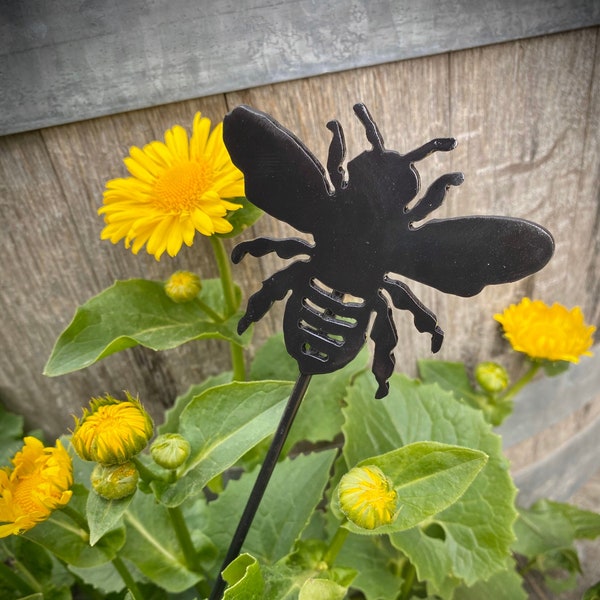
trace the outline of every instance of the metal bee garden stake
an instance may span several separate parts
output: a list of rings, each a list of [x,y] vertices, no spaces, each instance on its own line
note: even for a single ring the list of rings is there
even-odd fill
[[[273,303],[291,293],[285,307],[283,327],[287,351],[297,361],[300,373],[224,561],[222,569],[238,556],[312,374],[331,373],[349,363],[364,345],[372,313],[376,314],[369,334],[374,343],[373,372],[378,384],[376,398],[386,397],[394,363],[393,350],[398,340],[389,304],[381,291],[385,289],[396,308],[411,311],[417,331],[432,334],[431,351],[438,352],[444,337],[434,314],[417,299],[406,284],[389,276],[393,272],[447,293],[467,297],[478,294],[486,285],[514,282],[541,269],[553,255],[554,241],[549,232],[537,224],[520,219],[492,216],[474,216],[433,220],[417,224],[441,205],[450,186],[460,186],[464,178],[462,173],[446,173],[433,182],[422,197],[410,208],[420,189],[419,176],[414,164],[437,151],[450,151],[457,145],[454,138],[437,138],[404,155],[386,149],[378,128],[364,104],[355,104],[354,112],[363,125],[371,148],[348,162],[346,175],[343,165],[346,151],[342,125],[335,119],[326,125],[333,134],[327,160],[327,172],[307,147],[293,134],[268,115],[247,106],[239,106],[224,118],[223,138],[234,163],[244,174],[247,199],[264,211],[300,231],[313,235],[313,245],[299,238],[278,239],[260,238],[238,244],[231,255],[236,264],[247,254],[258,257],[274,252],[283,259],[306,256],[268,278],[248,302],[247,311],[237,326],[240,333],[265,315]],[[220,575],[210,600],[221,598],[225,585]]]

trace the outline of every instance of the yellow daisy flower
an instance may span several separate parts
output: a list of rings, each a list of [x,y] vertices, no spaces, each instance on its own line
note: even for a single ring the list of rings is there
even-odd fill
[[[139,401],[126,392],[127,400],[123,401],[114,398],[107,394],[104,398],[93,398],[90,403],[90,408],[83,411],[82,419],[75,418],[75,428],[72,435],[71,442],[79,456],[84,460],[97,462],[104,465],[113,465],[125,463],[144,449],[153,434],[153,423],[151,418]]]
[[[47,519],[53,511],[66,505],[73,495],[70,489],[73,483],[72,461],[68,453],[58,440],[55,447],[44,447],[41,441],[33,437],[24,437],[24,447],[12,458],[13,468],[7,467],[0,469],[0,538],[22,533],[31,529],[38,523]]]
[[[223,141],[221,122],[210,132],[211,121],[197,113],[194,118],[191,140],[184,128],[177,125],[166,131],[163,142],[153,141],[141,148],[130,147],[130,155],[123,160],[132,177],[114,179],[107,182],[103,198],[104,204],[97,213],[103,215],[106,225],[101,234],[101,239],[108,239],[115,244],[124,238],[126,247],[136,254],[143,247],[158,260],[165,251],[172,257],[178,253],[184,243],[191,247],[196,231],[207,236],[232,231],[232,224],[226,219],[227,211],[236,210],[242,206],[225,200],[244,196],[243,174],[233,164]]]
[[[339,507],[349,521],[362,528],[371,530],[384,525],[393,523],[397,516],[397,495],[392,482],[377,466],[371,465],[361,466],[352,469],[342,477],[338,489]]]
[[[570,310],[557,303],[550,306],[539,300],[534,301],[524,297],[520,303],[509,306],[503,313],[494,315],[494,319],[502,325],[505,336],[515,351],[523,352],[533,359],[541,360],[578,362],[581,356],[592,356],[590,349],[593,343],[593,334],[596,328],[585,323],[583,313],[578,306]]]

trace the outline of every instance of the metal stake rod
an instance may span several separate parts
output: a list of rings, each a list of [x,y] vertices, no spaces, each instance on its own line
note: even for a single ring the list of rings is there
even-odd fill
[[[221,575],[223,571],[239,554],[261,501],[299,407],[309,384],[312,376],[300,373],[283,413],[271,444],[269,448],[236,530],[214,586],[208,600],[221,600],[225,587],[225,582]]]

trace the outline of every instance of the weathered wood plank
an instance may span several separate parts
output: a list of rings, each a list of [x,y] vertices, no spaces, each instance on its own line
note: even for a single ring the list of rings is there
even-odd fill
[[[517,472],[514,476],[515,484],[519,490],[518,503],[527,507],[540,498],[547,498],[558,501],[567,501],[579,487],[598,471],[598,441],[600,434],[600,416],[577,433],[561,446],[541,460]]]
[[[363,130],[351,111],[354,101],[365,101],[379,124],[388,146],[404,152],[435,136],[456,135],[460,144],[456,151],[420,162],[423,186],[442,173],[461,169],[468,177],[462,188],[452,190],[439,216],[472,212],[510,214],[543,222],[557,237],[559,261],[523,285],[500,287],[473,299],[452,299],[415,285],[413,290],[436,312],[448,334],[441,358],[472,362],[492,356],[517,372],[521,365],[501,339],[491,315],[526,292],[547,300],[581,305],[590,322],[599,324],[598,292],[600,267],[585,249],[597,241],[599,154],[596,150],[600,101],[597,86],[597,28],[519,42],[394,63],[258,88],[247,92],[210,97],[43,130],[0,138],[0,220],[2,227],[0,314],[5,343],[0,360],[0,395],[4,404],[27,415],[30,426],[43,426],[50,435],[61,433],[72,423],[70,416],[92,396],[126,389],[138,394],[157,415],[191,384],[228,366],[227,346],[219,343],[194,343],[160,355],[139,349],[116,354],[86,371],[51,380],[40,375],[55,338],[68,323],[77,305],[118,279],[144,277],[163,279],[178,268],[197,270],[204,278],[215,275],[208,242],[202,239],[173,259],[159,262],[144,254],[137,255],[98,239],[103,224],[96,214],[105,180],[126,174],[121,162],[130,144],[143,145],[177,122],[188,127],[197,109],[216,120],[235,104],[246,101],[269,112],[297,133],[324,162],[330,137],[324,123],[335,116],[345,127],[350,157],[367,147]],[[396,368],[414,374],[415,358],[430,356],[427,336],[417,334],[407,314],[396,314],[400,340]],[[267,257],[246,260],[233,272],[247,295],[280,264]],[[280,327],[280,302],[256,328],[254,348]],[[290,230],[266,216],[245,237],[288,234]]]
[[[595,345],[594,356],[582,358],[579,364],[569,366],[568,371],[556,377],[540,377],[523,390],[515,400],[514,411],[504,424],[498,428],[498,432],[503,438],[504,447],[508,448],[536,435],[563,420],[569,415],[595,400],[600,394],[600,345]]]
[[[365,0],[317,2],[310,0],[195,1],[183,0],[177,2],[134,0],[126,2],[83,3],[72,0],[2,2],[0,22],[0,134],[23,131],[234,90],[332,72],[590,26],[600,23],[600,4],[594,0],[563,2],[556,0],[454,0],[413,2],[409,0]]]

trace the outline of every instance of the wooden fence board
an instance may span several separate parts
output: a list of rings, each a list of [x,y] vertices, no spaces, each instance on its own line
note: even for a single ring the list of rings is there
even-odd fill
[[[600,416],[573,436],[564,444],[556,449],[541,460],[517,472],[514,477],[515,483],[519,490],[518,501],[521,506],[529,506],[540,498],[547,498],[557,501],[566,501],[593,475],[598,472],[599,467],[598,454],[598,441],[600,434]]]
[[[522,390],[516,399],[513,413],[497,431],[503,438],[504,447],[509,448],[534,436],[560,422],[574,412],[591,403],[600,396],[600,345],[596,345],[593,357],[582,358],[579,364],[571,365],[568,371],[556,377],[542,377]]]
[[[161,354],[137,348],[114,355],[86,370],[53,380],[40,375],[56,337],[65,328],[78,305],[116,280],[139,276],[162,280],[178,268],[197,270],[204,278],[216,275],[208,243],[203,238],[173,259],[165,257],[159,262],[142,253],[136,257],[122,247],[98,240],[103,221],[95,215],[106,180],[126,174],[121,162],[130,145],[143,145],[177,122],[189,128],[196,109],[217,120],[238,102],[249,102],[269,112],[298,134],[324,162],[330,137],[324,125],[331,117],[339,118],[345,128],[350,158],[367,147],[363,130],[351,111],[355,100],[367,102],[390,148],[406,151],[435,136],[455,135],[460,141],[457,150],[418,163],[424,187],[441,173],[462,169],[467,175],[464,186],[450,191],[447,203],[435,216],[474,213],[495,213],[530,218],[547,226],[557,238],[557,255],[544,271],[525,282],[494,288],[473,299],[450,298],[416,284],[413,291],[437,313],[448,337],[439,357],[473,363],[484,358],[500,360],[516,375],[523,366],[501,338],[491,315],[526,294],[572,306],[579,303],[590,322],[600,326],[600,271],[598,245],[600,155],[598,151],[600,103],[598,72],[598,27],[551,36],[387,64],[193,100],[0,138],[0,211],[2,260],[0,264],[0,315],[4,344],[0,359],[0,399],[9,408],[26,414],[29,426],[43,426],[49,435],[58,435],[73,423],[71,418],[90,397],[127,389],[139,395],[156,416],[190,385],[228,366],[228,351],[222,342],[195,343]],[[429,357],[429,339],[416,332],[408,315],[395,313],[400,338],[396,367],[413,375],[416,357]],[[233,271],[246,296],[282,263],[267,257],[260,260],[248,258]],[[253,350],[270,334],[280,330],[281,306],[279,302],[256,328]],[[266,216],[243,237],[288,235],[291,230]],[[569,391],[551,385],[557,404],[563,395],[578,396],[580,382],[568,379]]]
[[[74,0],[2,2],[0,15],[0,134],[12,133],[208,95],[360,67],[596,25],[600,22],[600,4],[595,0],[562,1],[558,0],[419,0],[364,0],[316,2],[309,0],[237,0],[117,1],[84,3]]]

